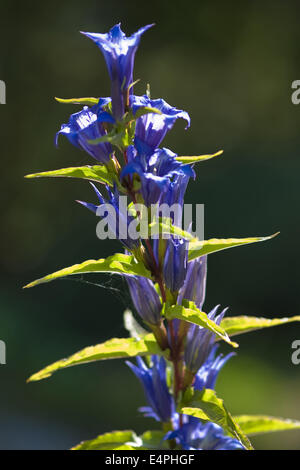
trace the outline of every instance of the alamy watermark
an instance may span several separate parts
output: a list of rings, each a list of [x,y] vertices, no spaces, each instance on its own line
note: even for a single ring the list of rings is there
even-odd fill
[[[193,204],[187,204],[182,205],[177,203],[170,205],[165,203],[161,204],[154,204],[147,208],[144,204],[133,204],[128,206],[127,196],[119,196],[118,202],[113,205],[109,203],[102,204],[97,208],[96,215],[102,218],[97,224],[96,231],[97,237],[102,240],[107,239],[117,239],[124,240],[129,239],[133,240],[154,238],[155,239],[160,238],[167,239],[171,237],[177,237],[190,239],[195,238],[201,241],[204,240],[204,204],[195,204],[195,223],[194,227],[192,226],[193,216]]]
[[[0,80],[0,104],[6,104],[6,85],[4,81],[2,80]]]
[[[0,340],[0,365],[5,365],[6,363],[6,345],[4,341],[2,340]]]
[[[291,356],[291,360],[294,365],[299,365],[300,363],[300,340],[294,340],[291,346],[291,348],[295,350],[292,354]]]
[[[295,90],[291,95],[291,100],[294,105],[298,105],[300,102],[300,80],[294,80],[291,85],[291,88]]]

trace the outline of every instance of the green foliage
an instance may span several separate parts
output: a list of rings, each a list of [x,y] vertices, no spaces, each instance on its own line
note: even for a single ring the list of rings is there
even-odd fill
[[[268,240],[277,236],[279,232],[278,232],[270,236],[264,237],[235,238],[225,239],[212,239],[201,241],[194,241],[189,244],[189,261],[208,254],[230,248],[244,245],[252,243],[264,241]]]
[[[71,450],[134,450],[135,448],[131,445],[126,443],[130,442],[134,443],[137,436],[133,431],[126,430],[124,431],[115,431],[107,433],[100,435],[94,439],[81,442],[81,443],[73,447]]]
[[[42,278],[36,280],[23,287],[28,288],[57,279],[71,275],[79,274],[104,272],[125,275],[136,275],[151,278],[151,274],[145,267],[143,263],[136,261],[133,255],[127,255],[117,253],[107,258],[96,260],[89,260],[80,264],[76,264],[70,267],[65,268],[48,275]]]
[[[207,421],[211,421],[222,427],[228,434],[237,439],[249,450],[253,449],[249,440],[237,422],[233,418],[226,408],[222,399],[218,398],[215,391],[210,389],[205,389],[201,391],[196,391],[191,388],[186,391],[178,408],[178,412],[192,416]]]
[[[221,150],[213,154],[210,154],[198,156],[180,156],[176,157],[176,160],[182,163],[187,164],[192,164],[203,161],[208,160],[221,155],[222,153],[223,155],[223,150]]]
[[[144,106],[146,107],[139,108],[136,113],[134,117],[132,115],[132,118],[136,120],[137,119],[142,116],[150,113],[161,114],[163,113],[158,109],[153,107],[148,106]]]
[[[65,168],[56,170],[37,173],[26,175],[25,178],[55,177],[64,177],[85,179],[90,181],[94,181],[99,183],[106,184],[113,186],[114,181],[115,181],[113,173],[104,165],[96,165],[92,166],[88,166],[76,167]]]
[[[115,431],[97,436],[95,439],[84,441],[70,449],[73,450],[138,450],[161,449],[166,449],[167,447],[166,442],[163,441],[164,433],[161,431],[146,431],[141,436],[137,436],[135,431]]]
[[[207,314],[201,311],[197,308],[193,302],[188,302],[189,308],[179,305],[174,305],[167,307],[165,311],[165,315],[168,320],[178,319],[186,321],[200,326],[206,328],[217,335],[218,337],[234,347],[238,347],[237,343],[231,341],[228,335],[224,329],[213,321],[208,318]]]
[[[152,334],[148,334],[143,339],[127,338],[113,338],[103,343],[85,348],[66,359],[59,360],[31,376],[28,380],[28,382],[37,381],[50,377],[55,372],[61,369],[73,366],[107,359],[128,358],[138,356],[143,356],[151,354],[162,354],[160,349]]]
[[[150,430],[145,432],[139,437],[141,439],[141,443],[144,449],[168,449],[166,441],[163,441],[163,440],[165,433],[157,430],[151,431]]]
[[[149,233],[151,236],[158,235],[170,235],[170,234],[192,241],[196,241],[195,237],[188,232],[172,224],[172,220],[167,217],[154,218],[154,219],[149,225]]]
[[[86,98],[78,98],[64,99],[55,97],[55,100],[59,102],[59,103],[68,104],[78,104],[83,105],[92,106],[98,103],[99,102],[99,98],[90,97]]]
[[[227,334],[231,336],[249,332],[264,328],[268,328],[274,326],[281,325],[292,322],[296,321],[300,321],[300,316],[287,317],[270,319],[265,318],[261,317],[245,316],[237,316],[235,317],[226,317],[222,320],[221,325],[227,333]]]
[[[296,429],[300,429],[300,421],[292,420],[269,416],[261,415],[242,415],[238,416],[235,416],[234,419],[238,424],[245,434],[249,435],[253,435],[267,433],[272,432],[289,430]]]

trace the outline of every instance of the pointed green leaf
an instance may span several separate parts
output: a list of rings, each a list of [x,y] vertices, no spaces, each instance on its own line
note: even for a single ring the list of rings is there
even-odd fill
[[[88,347],[72,355],[68,358],[60,360],[50,365],[38,372],[32,375],[28,380],[28,382],[41,380],[49,377],[58,370],[77,365],[101,360],[123,358],[128,358],[138,356],[143,356],[151,354],[162,354],[153,334],[148,334],[142,339],[137,340],[134,338],[114,338],[97,345]]]
[[[103,184],[107,184],[113,187],[114,179],[114,175],[109,171],[105,165],[93,165],[95,166],[90,166],[74,167],[66,168],[50,171],[42,172],[26,175],[25,178],[53,177],[63,177],[78,178],[85,179],[98,182]]]
[[[64,99],[56,97],[55,96],[55,100],[61,103],[66,104],[78,104],[83,105],[92,106],[98,103],[99,102],[99,98],[90,97],[86,98],[78,98]]]
[[[202,241],[198,241],[190,242],[189,247],[189,261],[208,254],[230,248],[244,245],[257,242],[266,241],[276,236],[280,233],[278,232],[270,236],[264,237],[233,238],[227,239],[211,239]]]
[[[172,220],[167,217],[159,217],[152,221],[149,225],[149,236],[153,237],[155,235],[168,235],[172,234],[190,241],[196,241],[195,237],[188,232],[184,230],[179,227],[172,224]]]
[[[126,445],[127,442],[133,441],[134,442],[136,438],[136,434],[132,431],[128,430],[124,431],[115,431],[103,434],[98,436],[94,439],[81,442],[81,443],[73,447],[71,450],[119,450],[132,450],[130,445]],[[127,447],[124,449],[123,445]]]
[[[239,416],[235,416],[234,419],[238,424],[245,434],[249,435],[253,435],[271,432],[290,430],[296,429],[300,429],[300,421],[293,420],[261,415],[241,415]]]
[[[227,333],[231,336],[249,332],[264,328],[280,325],[296,321],[300,321],[300,316],[287,317],[270,319],[265,318],[261,317],[245,316],[236,316],[234,317],[227,317],[222,320],[221,325]]]
[[[178,412],[199,418],[200,419],[212,421],[222,427],[228,434],[237,439],[249,450],[251,450],[252,446],[249,440],[240,427],[232,417],[228,410],[226,408],[222,399],[218,398],[215,391],[210,389],[205,389],[201,391],[195,391],[192,389],[188,389],[179,407]]]
[[[213,154],[210,154],[198,156],[180,156],[176,157],[176,160],[184,164],[191,164],[207,160],[218,156],[222,154],[223,154],[223,150],[221,150]]]
[[[177,319],[183,320],[200,326],[206,328],[217,335],[218,337],[234,347],[238,347],[237,343],[231,341],[228,335],[224,329],[213,321],[208,318],[207,314],[203,312],[196,308],[194,304],[190,302],[189,304],[191,308],[187,308],[181,305],[174,305],[167,308],[165,312],[165,315],[168,320]]]
[[[135,119],[137,119],[142,116],[146,114],[153,113],[162,115],[161,114],[163,113],[157,108],[152,107],[148,106],[146,106],[138,109],[134,116]]]
[[[24,288],[33,287],[40,284],[52,281],[56,279],[76,274],[95,273],[105,272],[126,275],[136,275],[151,278],[151,274],[142,263],[136,261],[133,255],[126,255],[117,253],[109,257],[97,260],[90,260],[60,270],[27,284]]]
[[[163,440],[165,433],[161,431],[157,430],[150,430],[145,432],[140,436],[137,438],[141,440],[141,446],[142,444],[143,448],[150,449],[167,449],[168,447],[166,441]]]

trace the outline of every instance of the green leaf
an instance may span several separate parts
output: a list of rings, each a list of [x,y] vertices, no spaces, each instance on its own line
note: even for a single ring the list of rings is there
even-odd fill
[[[85,348],[65,359],[60,360],[50,365],[38,372],[32,375],[28,380],[28,382],[37,381],[50,377],[55,372],[61,369],[73,366],[107,359],[128,358],[138,356],[143,356],[151,354],[162,354],[162,353],[152,333],[147,335],[143,339],[137,340],[134,338],[113,338],[103,343]]]
[[[160,235],[166,234],[167,235],[176,235],[187,240],[194,241],[196,240],[195,237],[188,232],[184,230],[179,227],[172,224],[171,218],[165,217],[159,217],[152,221],[149,225],[149,236]]]
[[[201,391],[195,391],[192,389],[188,389],[183,398],[183,400],[179,407],[178,412],[199,418],[199,419],[212,421],[222,427],[228,434],[237,439],[249,450],[251,450],[252,446],[249,440],[240,427],[234,420],[229,412],[226,408],[222,399],[218,398],[215,391],[210,389],[205,389]]]
[[[25,178],[53,177],[63,177],[78,178],[90,180],[105,184],[112,186],[115,180],[114,175],[110,172],[106,166],[102,165],[93,165],[95,166],[90,166],[74,167],[66,168],[50,171],[42,172],[26,175]]]
[[[55,97],[55,100],[61,103],[66,104],[76,104],[92,106],[98,103],[99,102],[99,98],[90,97],[86,98],[78,98],[64,99]]]
[[[238,347],[237,343],[231,341],[228,335],[224,329],[213,321],[208,318],[207,314],[197,309],[195,305],[191,302],[189,302],[189,309],[181,305],[173,305],[167,308],[166,307],[165,315],[168,320],[177,319],[183,320],[200,326],[205,328],[209,330],[218,336],[218,337],[234,347]]]
[[[167,443],[163,440],[165,433],[161,431],[157,430],[150,430],[145,432],[138,438],[139,440],[140,438],[142,447],[148,449],[168,449]]]
[[[257,242],[265,241],[275,237],[280,233],[278,232],[270,236],[264,237],[233,238],[227,239],[211,239],[202,241],[198,241],[190,242],[189,247],[189,261],[208,254],[230,248]]]
[[[296,321],[300,321],[300,316],[287,317],[270,319],[265,318],[261,317],[245,316],[236,316],[234,317],[228,317],[223,319],[221,323],[222,328],[231,336],[249,332],[264,328],[280,325]]]
[[[242,415],[238,416],[235,416],[234,419],[238,424],[245,434],[249,435],[253,435],[271,432],[282,431],[296,429],[300,429],[300,421],[293,420],[274,417],[270,416],[260,415]]]
[[[146,107],[139,108],[135,114],[134,117],[134,119],[137,119],[142,116],[146,114],[153,113],[162,115],[161,114],[163,113],[157,108],[152,107],[148,106],[144,106]]]
[[[200,156],[182,156],[176,157],[176,160],[182,163],[187,164],[191,164],[211,159],[220,155],[223,154],[223,150],[221,150],[213,154],[202,155]]]
[[[82,442],[71,449],[72,450],[138,450],[161,449],[168,449],[167,444],[163,441],[164,433],[161,431],[146,431],[141,436],[137,436],[134,431],[114,431],[100,435],[94,439]]]
[[[134,447],[126,445],[127,442],[135,441],[137,435],[132,431],[126,430],[124,431],[115,431],[107,433],[100,435],[94,439],[81,442],[81,443],[73,447],[71,450],[130,450],[134,449]],[[125,445],[126,449],[123,449]]]
[[[27,284],[24,288],[28,288],[60,278],[65,277],[70,275],[90,273],[96,273],[105,272],[126,275],[136,275],[151,278],[151,274],[142,263],[136,261],[133,255],[126,255],[117,253],[111,256],[97,260],[90,260],[60,270]]]

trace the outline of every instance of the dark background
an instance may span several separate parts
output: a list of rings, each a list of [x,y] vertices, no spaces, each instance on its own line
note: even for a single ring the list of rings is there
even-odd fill
[[[26,385],[26,378],[44,366],[81,348],[126,333],[122,326],[122,314],[130,299],[120,277],[85,277],[99,287],[65,279],[22,292],[22,285],[52,271],[87,259],[104,257],[119,249],[118,242],[97,240],[95,232],[97,219],[74,203],[75,199],[94,200],[87,182],[71,180],[23,180],[23,174],[93,162],[62,138],[58,151],[53,144],[54,134],[77,107],[55,103],[54,97],[109,96],[109,81],[102,54],[92,42],[80,35],[79,31],[105,32],[120,20],[127,35],[154,21],[157,25],[144,35],[136,57],[135,78],[141,79],[134,92],[141,95],[149,81],[153,97],[164,97],[169,103],[190,112],[192,128],[184,132],[184,123],[178,122],[164,144],[181,155],[198,155],[224,149],[223,157],[197,165],[197,182],[190,183],[187,203],[205,203],[205,237],[237,237],[267,235],[281,230],[280,236],[267,242],[210,255],[206,309],[218,304],[230,306],[229,315],[244,314],[272,317],[299,314],[299,143],[300,108],[291,103],[291,82],[300,78],[299,1],[183,1],[162,2],[92,1],[15,2],[0,0],[0,78],[7,84],[7,104],[0,107],[1,171],[1,229],[0,337],[7,344],[7,365],[0,365],[0,448],[5,449],[63,449],[108,430],[132,428],[139,432],[158,425],[138,415],[137,407],[146,403],[135,378],[122,361],[109,361],[67,369],[44,381]],[[299,419],[300,368],[291,363],[291,343],[300,337],[300,325],[294,324],[241,336],[239,353],[221,374],[217,389],[233,413],[261,413]],[[300,431],[258,437],[252,440],[258,449],[300,449]]]

